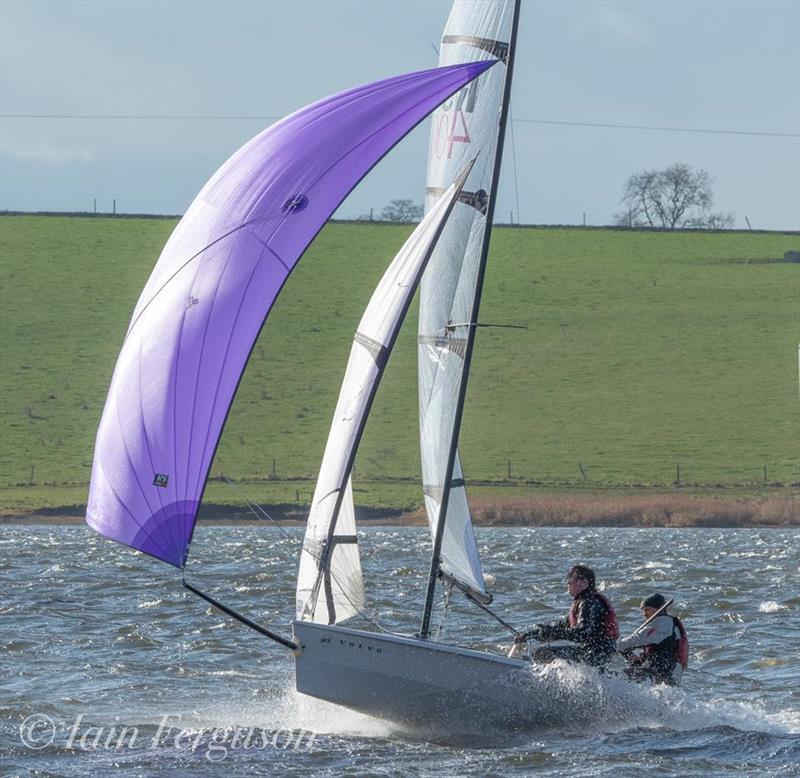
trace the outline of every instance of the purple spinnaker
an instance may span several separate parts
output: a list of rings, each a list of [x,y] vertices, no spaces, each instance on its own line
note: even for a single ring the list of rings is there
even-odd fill
[[[99,533],[179,567],[184,566],[204,487],[222,428],[252,347],[285,280],[311,241],[340,203],[376,162],[439,104],[493,64],[496,60],[433,69],[388,79],[331,96],[302,109],[266,129],[235,153],[210,179],[172,233],[138,301],[119,356],[97,434],[86,520]]]

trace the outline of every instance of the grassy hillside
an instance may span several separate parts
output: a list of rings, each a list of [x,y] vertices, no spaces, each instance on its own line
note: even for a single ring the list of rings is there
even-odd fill
[[[468,480],[497,480],[511,477],[554,484],[637,485],[672,484],[680,465],[681,483],[707,486],[763,483],[790,483],[800,481],[800,405],[798,401],[798,344],[800,340],[800,265],[774,261],[800,246],[798,235],[735,233],[663,233],[584,229],[498,229],[494,232],[481,321],[525,325],[527,329],[479,329],[462,437],[462,455]],[[81,501],[88,480],[94,436],[114,363],[132,308],[174,223],[170,220],[0,216],[1,266],[0,509]],[[275,468],[278,478],[312,478],[316,473],[355,325],[382,271],[410,231],[409,227],[338,223],[326,227],[286,285],[254,351],[224,432],[214,469],[236,479],[267,478]],[[356,466],[375,505],[415,502],[418,471],[414,342],[416,310],[412,309],[379,393]],[[275,499],[306,499],[314,483],[272,483]],[[369,478],[411,478],[408,485],[369,486]],[[237,499],[214,485],[209,499]]]

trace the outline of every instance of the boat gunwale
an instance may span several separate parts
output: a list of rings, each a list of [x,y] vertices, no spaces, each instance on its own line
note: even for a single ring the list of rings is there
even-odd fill
[[[391,633],[372,632],[334,625],[325,625],[313,622],[292,620],[293,633],[297,639],[296,629],[297,625],[319,631],[331,631],[342,634],[363,638],[375,639],[430,651],[449,653],[504,665],[511,668],[522,669],[529,666],[530,662],[526,660],[507,657],[501,655],[446,643],[435,642]],[[302,655],[302,650],[298,657]]]

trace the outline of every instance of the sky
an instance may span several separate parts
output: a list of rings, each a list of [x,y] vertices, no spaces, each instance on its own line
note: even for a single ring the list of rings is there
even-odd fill
[[[115,199],[117,212],[182,214],[207,179],[236,149],[276,119],[328,94],[389,76],[436,66],[439,41],[449,10],[449,0],[203,0],[56,0],[0,0],[0,209],[76,211],[111,211]],[[545,224],[610,224],[618,210],[624,183],[631,173],[681,162],[707,170],[714,179],[715,211],[734,212],[736,228],[800,230],[800,0],[525,0],[522,9],[511,108],[495,221]],[[337,218],[353,218],[381,210],[391,199],[423,200],[428,126],[425,122],[386,157],[338,209]]]

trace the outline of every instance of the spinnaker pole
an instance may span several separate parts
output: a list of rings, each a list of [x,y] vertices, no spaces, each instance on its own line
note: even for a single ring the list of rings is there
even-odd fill
[[[299,656],[299,645],[294,641],[288,638],[282,636],[258,624],[229,607],[223,604],[208,594],[203,592],[187,582],[184,577],[182,582],[183,586],[188,590],[221,611],[253,630],[267,637],[277,643],[291,650]]]
[[[521,0],[514,0],[514,6],[511,35],[506,65],[507,69],[500,114],[498,136],[490,194],[486,214],[486,227],[484,231],[472,312],[468,329],[461,383],[453,424],[453,429],[443,485],[443,492],[438,515],[425,602],[419,635],[421,640],[429,637],[431,616],[437,580],[441,564],[441,550],[455,460],[456,456],[472,354],[490,241],[492,224],[500,171],[509,106]]]

